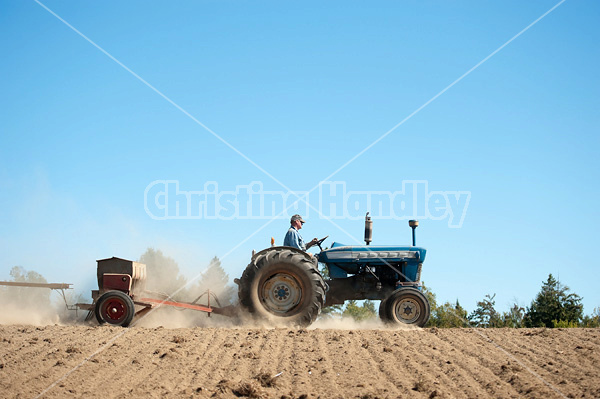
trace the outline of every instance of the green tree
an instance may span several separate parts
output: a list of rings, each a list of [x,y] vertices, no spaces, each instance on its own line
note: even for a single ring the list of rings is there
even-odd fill
[[[593,313],[590,315],[586,315],[584,316],[582,321],[580,324],[581,327],[592,328],[596,328],[600,327],[600,307],[594,309]]]
[[[554,320],[552,321],[553,327],[554,328],[575,328],[579,327],[579,323],[562,320],[560,321]]]
[[[496,294],[492,295],[487,294],[482,301],[477,302],[477,308],[469,315],[468,319],[474,327],[489,328],[502,327],[503,325],[501,316],[495,309],[495,301],[494,299]]]
[[[357,301],[355,300],[351,300],[347,302],[346,308],[343,310],[342,317],[350,317],[357,321],[361,321],[373,318],[376,316],[376,313],[374,301],[366,300],[363,302],[362,306],[358,306]]]
[[[502,322],[504,327],[515,328],[519,328],[523,327],[524,323],[525,308],[521,307],[515,302],[508,312],[504,312],[502,316]]]
[[[460,304],[457,300],[454,304],[447,302],[441,305],[436,305],[431,311],[430,319],[426,325],[426,327],[452,328],[463,327],[468,327],[467,312]]]
[[[574,293],[569,293],[570,289],[558,281],[550,274],[547,281],[543,283],[541,290],[526,311],[523,324],[527,327],[547,327],[551,328],[558,325],[569,325],[569,323],[579,324],[583,317],[583,306],[581,303],[581,297]]]
[[[219,300],[221,306],[232,304],[236,296],[236,291],[234,287],[230,285],[229,275],[224,270],[219,259],[215,256],[211,261],[206,271],[202,275],[196,284],[196,290],[193,294],[198,296],[208,290],[215,294]]]
[[[434,320],[435,327],[446,328],[468,327],[469,325],[467,317],[467,312],[460,304],[458,300],[454,304],[447,302],[437,307],[431,318]]]
[[[430,311],[431,313],[430,318],[425,327],[453,328],[454,327],[468,327],[467,312],[460,304],[458,300],[454,304],[447,302],[441,305],[437,305],[437,299],[435,293],[430,289],[423,282],[422,287],[422,291],[428,300],[430,307]]]
[[[184,287],[187,281],[185,277],[180,274],[179,266],[173,258],[164,255],[161,250],[156,250],[152,248],[148,248],[144,254],[142,254],[139,260],[140,263],[146,264],[147,275],[146,288],[151,291],[157,291],[169,295],[175,294],[174,298],[179,300],[188,299],[187,290],[180,288]]]
[[[436,314],[437,306],[437,299],[435,293],[429,289],[426,285],[424,281],[422,283],[422,292],[428,300],[430,307],[430,318],[424,327],[438,327],[434,316]]]
[[[428,300],[428,301],[430,305],[430,310],[432,314],[436,312],[437,306],[437,299],[435,293],[429,289],[430,288],[425,285],[425,282],[422,282],[422,292]]]

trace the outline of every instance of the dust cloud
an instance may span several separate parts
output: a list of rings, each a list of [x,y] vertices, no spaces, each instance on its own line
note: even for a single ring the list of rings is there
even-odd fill
[[[209,317],[207,313],[198,311],[164,306],[154,309],[146,315],[134,320],[132,327],[141,327],[150,328],[163,327],[168,329],[187,328],[235,328],[241,326],[238,319],[213,314]]]
[[[187,278],[181,274],[178,264],[159,250],[149,249],[140,257],[139,262],[147,265],[147,278],[146,287],[151,293],[144,294],[160,299],[174,293],[172,300],[190,302],[207,305],[207,289],[218,298],[218,302],[211,296],[211,306],[227,306],[235,303],[237,296],[235,288],[229,284],[229,277],[224,271],[218,258],[214,258],[197,280],[188,284]],[[60,295],[46,288],[7,287],[0,285],[0,299],[3,309],[0,313],[0,324],[25,324],[39,326],[53,324],[66,325],[82,323],[88,311],[76,311],[66,309],[64,301]],[[237,317],[229,317],[213,314],[209,317],[207,313],[186,309],[163,306],[154,309],[145,315],[134,320],[132,327],[157,328],[155,327],[174,328],[214,327],[219,328],[249,328],[268,329],[291,326],[271,320],[257,320],[241,310]],[[358,322],[349,317],[320,317],[307,329],[315,330],[414,330],[419,328],[412,326],[391,326],[382,322],[376,317]],[[19,266],[11,270],[11,281],[42,283],[48,282],[41,274],[34,271],[28,271]],[[67,302],[72,305],[79,302],[89,302],[89,295],[78,294],[73,291],[66,291]],[[93,317],[92,324],[97,323]]]
[[[0,304],[2,304],[2,312],[0,312],[0,324],[24,324],[40,326],[54,324],[66,325],[80,321],[83,317],[81,312],[77,313],[67,310],[63,298],[48,288],[0,286]],[[17,266],[10,270],[11,282],[42,283],[48,282],[39,272],[25,270],[23,267]],[[66,295],[67,301],[81,297],[69,291]]]
[[[50,309],[40,306],[36,307],[24,306],[14,302],[9,302],[3,292],[0,298],[3,308],[0,314],[0,324],[9,325],[18,324],[40,326],[47,325],[58,324],[60,320],[54,309]]]

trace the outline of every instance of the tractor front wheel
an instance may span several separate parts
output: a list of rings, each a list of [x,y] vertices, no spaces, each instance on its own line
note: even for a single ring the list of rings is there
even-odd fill
[[[131,322],[135,314],[135,306],[131,297],[123,292],[119,291],[109,291],[105,293],[97,300],[95,308],[95,314],[96,318],[100,324],[106,323],[118,326],[127,327]]]
[[[386,322],[393,324],[403,324],[414,325],[422,328],[427,322],[430,316],[430,306],[428,300],[418,289],[408,287],[406,288],[401,288],[395,291],[387,298],[381,301],[379,312],[381,319]]]
[[[385,298],[380,301],[379,309],[378,310],[379,316],[382,321],[387,322],[388,320],[386,315],[387,315],[385,308],[386,304],[385,303],[387,298]]]

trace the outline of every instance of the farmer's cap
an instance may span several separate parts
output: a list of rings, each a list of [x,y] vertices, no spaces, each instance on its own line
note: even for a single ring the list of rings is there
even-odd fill
[[[293,222],[298,220],[299,221],[302,223],[306,223],[305,222],[299,214],[296,214],[292,216],[290,222],[293,223]]]

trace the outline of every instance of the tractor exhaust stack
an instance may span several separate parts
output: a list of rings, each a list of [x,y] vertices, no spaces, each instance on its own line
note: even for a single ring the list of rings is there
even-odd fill
[[[365,218],[365,227],[364,240],[367,246],[368,245],[373,241],[372,240],[373,222],[369,216],[369,212],[367,212]]]

